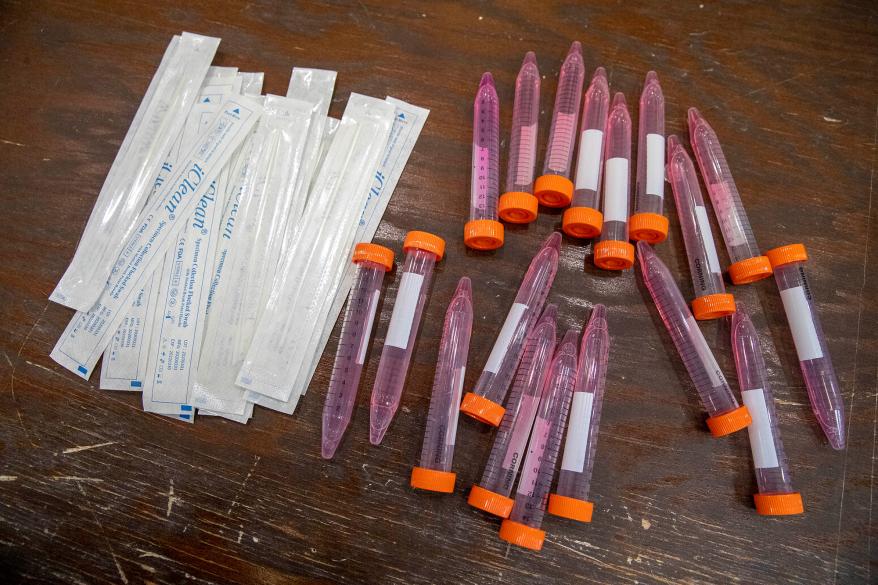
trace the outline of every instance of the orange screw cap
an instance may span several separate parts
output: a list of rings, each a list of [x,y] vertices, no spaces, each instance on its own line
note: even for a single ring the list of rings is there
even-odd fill
[[[545,531],[527,526],[527,525],[507,519],[502,522],[499,534],[500,538],[512,544],[537,551],[541,550],[545,536]]]
[[[591,522],[594,503],[553,493],[550,495],[548,503],[548,512],[556,516],[562,517],[586,523]]]
[[[803,244],[791,244],[771,249],[764,254],[769,260],[772,268],[776,268],[780,266],[794,262],[808,261],[808,254]]]
[[[420,467],[414,467],[411,474],[410,485],[415,488],[437,492],[446,493],[452,493],[454,490],[456,475],[454,472],[446,472]]]
[[[592,208],[586,207],[572,207],[564,211],[562,219],[562,229],[568,236],[586,239],[593,238],[599,236],[601,232],[603,220],[603,216],[601,212]]]
[[[754,494],[754,501],[757,512],[761,515],[790,515],[801,514],[804,510],[801,495],[797,492],[792,493],[774,494]]]
[[[653,213],[638,213],[630,217],[629,224],[629,233],[632,239],[639,240],[643,240],[651,244],[656,244],[664,241],[667,236],[669,223],[668,218],[662,215]]]
[[[514,504],[514,500],[510,498],[481,487],[477,485],[473,485],[468,498],[469,505],[492,514],[501,518],[507,518],[511,512]]]
[[[484,423],[497,427],[499,426],[505,412],[505,408],[498,404],[488,399],[468,391],[463,400],[460,409],[460,410],[469,416]]]
[[[730,315],[736,312],[736,308],[734,296],[728,293],[718,293],[695,298],[691,303],[694,316],[698,320],[710,320]]]
[[[504,229],[503,224],[495,220],[483,219],[481,220],[471,220],[465,224],[464,237],[464,241],[467,247],[478,250],[493,250],[502,246],[504,242]]]
[[[721,437],[732,433],[747,427],[752,423],[752,418],[746,406],[743,405],[729,412],[708,418],[706,422],[711,432],[714,437]]]
[[[748,284],[766,278],[772,274],[772,267],[769,259],[765,256],[758,256],[747,259],[735,263],[729,266],[729,274],[734,284]]]
[[[380,245],[369,243],[358,243],[355,247],[352,262],[357,263],[367,261],[373,262],[382,265],[388,271],[392,270],[394,265],[394,254],[392,250]]]
[[[542,175],[535,180],[534,187],[534,194],[540,203],[548,207],[556,208],[560,208],[568,206],[572,200],[574,186],[571,180],[560,175]]]
[[[612,240],[606,240],[597,243],[594,248],[594,264],[600,268],[607,270],[624,270],[629,268],[633,265],[634,259],[634,246],[628,242]]]
[[[524,192],[509,192],[502,195],[499,200],[498,207],[498,213],[501,219],[507,222],[517,224],[524,224],[533,222],[537,218],[539,201],[534,195]]]
[[[407,251],[412,248],[419,249],[433,253],[437,256],[437,261],[443,259],[445,248],[445,241],[441,238],[428,232],[420,231],[409,231],[405,239],[402,250]]]

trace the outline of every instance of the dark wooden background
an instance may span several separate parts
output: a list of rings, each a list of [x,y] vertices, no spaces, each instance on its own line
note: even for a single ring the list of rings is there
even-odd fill
[[[473,583],[617,582],[876,583],[878,542],[873,515],[878,346],[875,178],[878,44],[878,6],[868,1],[804,3],[684,2],[507,5],[475,3],[265,3],[7,2],[0,3],[0,353],[0,573],[6,581],[205,583]],[[96,377],[84,383],[47,358],[72,312],[46,300],[70,259],[112,159],[170,37],[183,29],[223,38],[216,64],[266,72],[266,91],[284,93],[292,65],[339,70],[333,115],[340,115],[349,92],[397,96],[433,111],[375,238],[398,251],[407,229],[426,229],[447,238],[449,254],[438,270],[401,409],[381,448],[368,445],[368,398],[391,310],[385,300],[353,422],[334,462],[319,457],[321,411],[338,335],[337,326],[310,389],[293,417],[258,409],[248,426],[204,417],[193,426],[141,412],[140,395],[98,391]],[[467,383],[474,384],[533,251],[560,222],[560,213],[545,212],[529,227],[507,229],[507,244],[495,253],[468,253],[461,240],[468,207],[472,97],[482,71],[493,71],[502,101],[503,133],[508,133],[514,78],[525,50],[535,50],[544,75],[541,144],[545,143],[559,64],[573,39],[582,40],[589,77],[597,64],[606,66],[612,86],[635,104],[646,70],[657,69],[667,98],[667,132],[684,133],[686,107],[699,106],[720,134],[762,249],[793,242],[808,244],[812,281],[849,414],[848,450],[836,453],[825,444],[809,407],[783,311],[772,279],[732,291],[754,317],[763,339],[793,479],[805,500],[806,514],[790,518],[760,518],[751,504],[755,485],[746,433],[711,439],[690,382],[635,273],[611,275],[583,265],[592,245],[566,240],[551,301],[560,305],[560,329],[579,327],[596,301],[608,305],[613,346],[593,484],[594,522],[585,526],[547,517],[547,542],[539,554],[508,546],[497,538],[498,523],[465,505],[466,490],[481,475],[492,434],[469,419],[461,419],[455,463],[459,489],[449,497],[414,493],[407,482],[418,456],[444,310],[460,275],[474,281],[476,317]],[[688,296],[692,291],[673,205],[670,238],[657,248]],[[702,326],[728,374],[733,375],[726,327],[713,321]],[[389,278],[384,297],[393,299],[397,283]]]

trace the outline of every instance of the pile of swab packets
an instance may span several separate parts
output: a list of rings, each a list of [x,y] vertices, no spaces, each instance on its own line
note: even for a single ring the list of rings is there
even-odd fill
[[[290,414],[309,382],[350,288],[355,268],[349,259],[356,243],[371,240],[429,112],[390,97],[382,100],[352,93],[340,121],[327,116],[337,74],[333,71],[293,68],[287,96],[261,95],[263,73],[239,73],[236,68],[210,67],[220,39],[186,33],[173,37],[106,178],[71,263],[50,298],[77,311],[51,353],[53,360],[87,380],[103,354],[100,388],[142,392],[144,410],[193,422],[196,411],[244,423],[252,416],[254,403]]]

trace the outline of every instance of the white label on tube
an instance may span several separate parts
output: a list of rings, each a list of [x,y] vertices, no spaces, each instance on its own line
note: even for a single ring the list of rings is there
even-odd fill
[[[452,385],[453,393],[451,397],[451,415],[446,432],[445,442],[446,446],[454,446],[455,444],[459,413],[466,368],[462,367],[455,370]]]
[[[505,470],[513,470],[512,477],[514,481],[515,472],[521,464],[524,453],[539,403],[539,396],[524,395],[521,399],[517,416],[515,419],[506,453],[503,460],[502,467]]]
[[[803,361],[822,358],[823,354],[812,317],[811,309],[803,287],[799,286],[780,291],[784,308],[792,333],[799,361]]]
[[[629,160],[621,157],[616,157],[607,160],[605,166],[604,213],[604,222],[617,221],[628,222],[629,188]]]
[[[510,309],[505,321],[490,354],[484,369],[488,372],[495,374],[499,368],[506,354],[508,347],[518,325],[528,306],[521,303],[514,303]]]
[[[665,155],[665,142],[664,137],[658,134],[647,134],[646,139],[646,147],[647,151],[646,156],[646,193],[652,195],[663,197],[664,193]]]
[[[562,470],[571,471],[578,473],[583,472],[588,445],[594,398],[594,394],[590,392],[574,392],[564,452],[561,466]]]
[[[515,173],[515,182],[519,185],[526,185],[533,182],[534,165],[536,148],[535,147],[537,127],[535,123],[530,125],[520,127],[519,144],[519,149],[520,157],[517,162]]]
[[[368,312],[368,318],[364,328],[360,346],[356,362],[359,365],[363,365],[372,328],[377,307],[377,304],[380,293],[380,289],[376,289],[373,293],[372,297],[369,303]]]
[[[548,443],[550,434],[552,427],[551,421],[545,419],[541,417],[537,417],[534,425],[526,459],[522,471],[521,477],[518,484],[517,493],[526,496],[532,496],[538,478],[542,460]]]
[[[754,463],[756,468],[775,468],[779,466],[778,458],[772,434],[765,396],[762,388],[742,391],[742,399],[752,418],[752,422],[748,428],[749,436]]]
[[[578,155],[575,190],[588,189],[596,191],[598,187],[603,139],[603,131],[596,129],[588,129],[582,132],[581,137],[580,149]]]
[[[725,385],[725,380],[721,370],[695,319],[690,315],[687,319],[689,327],[692,331],[690,338],[693,345],[707,373],[713,388],[714,387]]]
[[[721,270],[709,221],[706,210],[704,206],[694,206],[695,216],[707,256],[708,267],[712,273],[720,274]]]
[[[402,275],[400,286],[386,337],[385,344],[402,349],[407,349],[416,309],[424,278],[423,275],[407,272]]]

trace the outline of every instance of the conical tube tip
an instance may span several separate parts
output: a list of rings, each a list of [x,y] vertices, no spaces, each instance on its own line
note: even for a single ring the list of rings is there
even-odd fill
[[[471,299],[472,293],[472,286],[471,281],[469,277],[463,276],[459,281],[457,287],[453,296],[455,298],[460,296],[464,296]]]
[[[540,323],[550,320],[555,320],[557,315],[557,311],[558,309],[556,304],[550,302],[544,309],[538,321]]]
[[[649,85],[653,83],[659,84],[659,80],[656,71],[650,70],[646,75],[645,81],[644,85]]]
[[[676,135],[669,135],[667,139],[667,149],[668,163],[672,160],[676,153],[678,149],[682,148],[682,143]]]
[[[592,82],[599,79],[606,81],[606,71],[603,66],[599,66],[595,71],[592,78]]]
[[[576,348],[579,332],[577,329],[573,328],[566,331],[559,346],[558,353],[569,353],[571,345],[575,354]]]
[[[553,232],[544,242],[542,248],[552,248],[559,252],[560,252],[560,246],[562,238],[560,232]]]
[[[698,109],[694,107],[690,107],[687,113],[687,117],[690,128],[693,128],[701,124],[706,124],[706,121],[701,114]]]
[[[621,92],[617,92],[613,97],[611,107],[614,109],[618,107],[623,107],[627,109],[627,103],[624,94]]]
[[[568,56],[575,54],[581,55],[582,54],[581,43],[578,41],[574,41],[571,45],[569,50],[568,52]]]
[[[596,304],[593,308],[588,323],[588,328],[597,327],[606,327],[606,307],[602,304]]]
[[[537,61],[535,53],[532,51],[528,51],[525,56],[522,63],[522,67],[529,65],[537,65]]]
[[[480,80],[479,87],[481,88],[489,85],[493,87],[494,85],[493,75],[489,72],[484,72]]]

